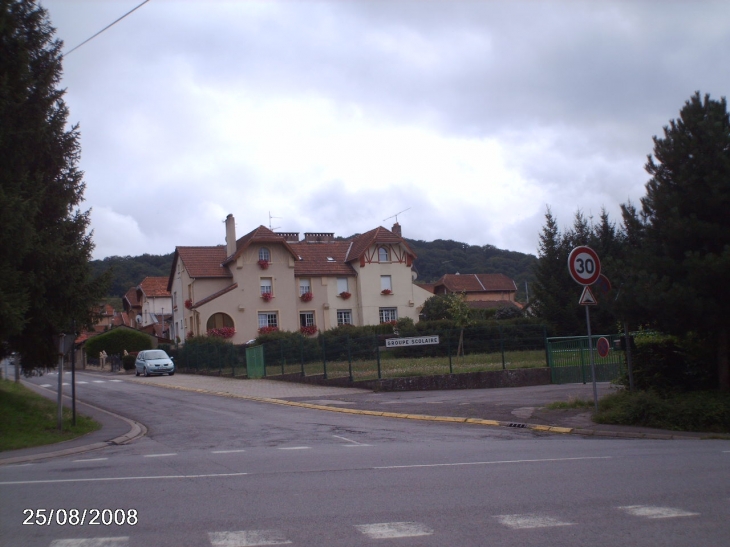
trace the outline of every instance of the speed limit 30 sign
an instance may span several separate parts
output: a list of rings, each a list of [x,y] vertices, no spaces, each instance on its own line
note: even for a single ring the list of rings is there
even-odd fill
[[[568,260],[569,271],[572,278],[578,283],[582,285],[592,285],[599,279],[601,267],[598,256],[594,250],[586,246],[580,246],[573,249],[570,254]]]

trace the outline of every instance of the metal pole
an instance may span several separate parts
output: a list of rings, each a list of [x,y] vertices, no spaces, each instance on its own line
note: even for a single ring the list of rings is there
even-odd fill
[[[59,358],[58,373],[57,396],[57,426],[59,431],[62,431],[62,413],[63,407],[62,407],[63,363],[64,355],[63,357],[64,334],[60,334],[59,339]]]
[[[629,387],[630,391],[634,392],[634,383],[633,374],[632,359],[630,337],[628,328],[628,324],[624,321],[624,329],[626,349],[625,350],[629,379]]]
[[[592,340],[590,320],[589,306],[585,305],[588,337],[588,349],[589,353],[592,377],[593,388],[594,402],[595,411],[598,412],[598,401],[595,368],[593,347]]]
[[[76,427],[76,407],[75,384],[75,346],[73,342],[71,345],[71,365],[72,381],[71,385],[72,389],[72,425]],[[75,341],[76,334],[75,333],[75,319],[72,322],[72,329],[71,336],[73,336]]]

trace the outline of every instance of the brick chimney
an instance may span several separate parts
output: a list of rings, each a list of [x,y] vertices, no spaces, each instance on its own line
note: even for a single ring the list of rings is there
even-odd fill
[[[401,226],[398,222],[395,222],[395,223],[392,228],[392,233],[399,237],[402,237]]]
[[[236,241],[235,220],[232,214],[230,214],[225,218],[226,232],[226,256],[229,257],[235,253],[236,249]]]

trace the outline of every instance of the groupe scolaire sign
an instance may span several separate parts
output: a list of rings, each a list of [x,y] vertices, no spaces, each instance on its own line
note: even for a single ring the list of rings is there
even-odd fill
[[[409,346],[430,345],[439,344],[439,335],[433,335],[431,336],[414,337],[404,338],[396,338],[386,339],[386,347],[402,347]]]

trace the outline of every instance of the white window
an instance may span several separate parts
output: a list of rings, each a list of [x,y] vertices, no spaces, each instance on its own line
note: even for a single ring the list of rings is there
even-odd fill
[[[337,322],[338,326],[343,325],[352,325],[352,313],[350,309],[346,310],[337,310]]]
[[[258,313],[258,322],[259,328],[265,328],[269,327],[278,328],[278,317],[276,313]]]
[[[264,260],[262,261],[270,262],[270,252],[268,248],[263,247],[259,249],[259,260]]]
[[[260,281],[260,286],[261,294],[271,294],[273,293],[272,286],[272,278],[261,278]]]
[[[388,290],[388,291],[392,291],[391,275],[382,275],[381,278],[381,291]]]
[[[378,249],[379,257],[379,262],[390,262],[390,258],[389,251],[387,247],[381,247]]]
[[[380,308],[379,313],[380,323],[385,323],[395,321],[398,319],[397,314],[397,308]]]
[[[341,277],[337,278],[337,290],[338,294],[339,294],[343,292],[349,292],[348,289],[348,279],[345,277]]]
[[[311,286],[310,279],[300,279],[299,284],[299,286],[300,296],[304,294],[312,292],[311,291]]]
[[[300,327],[310,327],[315,325],[315,321],[314,312],[300,312]]]

